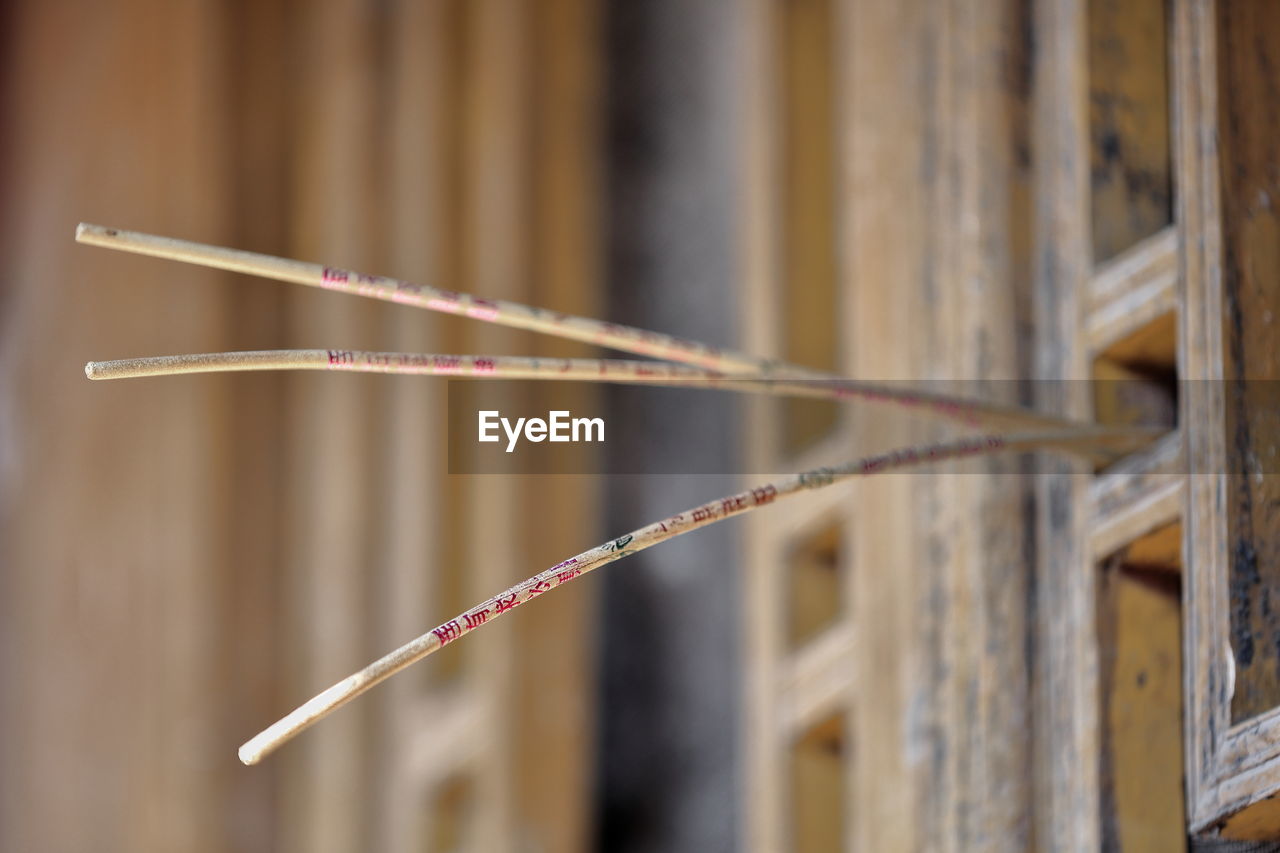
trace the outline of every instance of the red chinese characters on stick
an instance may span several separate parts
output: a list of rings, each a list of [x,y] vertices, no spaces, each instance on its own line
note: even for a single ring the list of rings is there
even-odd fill
[[[485,623],[489,619],[490,613],[489,609],[486,607],[464,614],[463,618],[467,630],[471,630]]]
[[[460,637],[464,632],[462,627],[457,620],[450,620],[450,621],[432,630],[432,632],[440,641],[442,646]]]

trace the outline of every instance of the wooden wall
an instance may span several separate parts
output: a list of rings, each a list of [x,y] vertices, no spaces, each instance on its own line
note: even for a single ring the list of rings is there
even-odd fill
[[[449,477],[443,450],[443,385],[378,376],[214,376],[95,385],[80,375],[88,358],[286,345],[583,354],[584,347],[73,245],[75,222],[87,220],[382,272],[585,314],[604,314],[601,208],[602,137],[602,16],[594,0],[14,2],[4,5],[0,153],[0,850],[585,850],[592,837],[592,577],[514,615],[348,708],[258,768],[239,766],[234,746],[303,698],[458,609],[595,541],[599,484],[587,479]],[[1275,170],[1264,125],[1273,70],[1261,33],[1278,26],[1262,0],[1000,0],[744,0],[715,19],[717,99],[703,160],[659,194],[680,200],[718,180],[715,214],[737,260],[716,268],[739,312],[702,325],[750,350],[873,379],[961,379],[963,392],[1022,400],[1078,418],[1103,412],[1072,380],[1107,374],[1150,380],[1271,377]],[[1204,459],[1227,458],[1226,414],[1178,400],[1182,427],[1102,476],[1073,464],[1040,464],[1030,485],[1013,459],[847,485],[738,525],[743,612],[735,662],[704,692],[697,668],[715,662],[733,600],[654,668],[662,715],[684,702],[707,728],[740,713],[737,754],[728,724],[684,780],[663,776],[701,737],[675,727],[648,767],[661,812],[696,850],[735,835],[749,850],[1090,850],[1129,843],[1155,814],[1163,850],[1274,793],[1279,763],[1271,650],[1243,659],[1268,614],[1230,610],[1228,583],[1271,584],[1252,564],[1274,553],[1273,480],[1187,478]],[[743,444],[749,471],[790,470],[849,457],[850,448],[918,436],[849,412],[751,401]],[[1184,635],[1187,796],[1174,785],[1178,753],[1147,763],[1129,725],[1177,729],[1177,626]],[[1237,411],[1234,452],[1246,458],[1274,449],[1271,409]],[[665,221],[657,204],[638,218],[665,287],[683,262],[662,256]],[[1142,545],[1184,537],[1153,587]],[[676,330],[646,288],[614,301]],[[1243,811],[1236,836],[1273,835],[1276,821]],[[1132,725],[1122,702],[1143,702],[1150,720]],[[680,88],[689,69],[673,64],[663,85]]]
[[[155,353],[324,345],[438,351],[532,352],[526,337],[340,297],[76,246],[71,235],[80,219],[320,261],[590,314],[597,313],[595,11],[588,0],[339,3],[63,1],[5,5],[0,222],[0,584],[0,848],[19,850],[351,850],[507,849],[518,838],[546,850],[581,850],[588,833],[589,670],[584,641],[590,580],[476,638],[457,659],[405,675],[255,768],[240,767],[234,748],[261,726],[367,660],[593,539],[591,482],[448,478],[443,445],[444,385],[381,377],[235,376],[90,385],[80,372],[85,360]]]

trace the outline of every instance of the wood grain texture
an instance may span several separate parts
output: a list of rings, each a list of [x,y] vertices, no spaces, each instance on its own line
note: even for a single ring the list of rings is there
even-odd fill
[[[1232,720],[1238,722],[1280,705],[1280,645],[1274,640],[1280,630],[1280,614],[1272,615],[1266,601],[1280,593],[1280,480],[1274,460],[1280,452],[1280,344],[1276,315],[1280,313],[1280,166],[1273,131],[1280,119],[1280,74],[1275,65],[1274,46],[1280,37],[1280,7],[1266,3],[1226,2],[1219,8],[1219,90],[1222,211],[1224,235],[1223,277],[1226,399],[1228,543],[1230,552],[1231,634],[1237,665],[1236,691],[1232,703]]]
[[[843,707],[850,723],[843,849],[913,850],[1024,849],[1031,843],[1030,700],[1026,648],[1028,577],[1022,518],[1023,494],[1000,473],[1012,470],[1008,461],[965,472],[882,478],[821,499],[801,515],[782,509],[747,526],[749,719],[747,823],[752,850],[781,849],[804,828],[805,806],[778,784],[791,739]],[[1009,379],[1017,375],[1028,294],[1016,285],[1029,272],[1026,21],[1017,4],[921,4],[845,2],[836,7],[837,113],[843,176],[838,201],[841,303],[827,308],[858,333],[843,336],[842,368],[853,375],[893,378]],[[772,271],[778,187],[770,166],[782,141],[768,130],[777,43],[760,39],[774,19],[771,3],[752,6],[752,123],[744,133],[751,163],[748,220],[749,341],[766,354],[783,338],[764,307],[783,294]],[[850,555],[837,618],[790,653],[784,630],[787,555],[828,518],[841,518]],[[858,443],[910,440],[900,427],[854,413],[833,438],[810,449],[805,461],[832,458]],[[778,464],[777,435],[758,427],[751,441],[756,466]],[[994,382],[975,386],[997,395],[1011,387]]]
[[[1035,844],[1041,850],[1096,850],[1099,844],[1097,688],[1093,572],[1087,548],[1086,469],[1073,462],[1043,460],[1037,490],[1035,628]],[[1033,5],[1035,32],[1033,139],[1036,165],[1035,260],[1036,378],[1041,380],[1036,402],[1047,411],[1085,418],[1089,413],[1085,383],[1057,381],[1087,378],[1089,369],[1083,335],[1084,307],[1082,303],[1093,255],[1089,230],[1088,93],[1088,33],[1084,5],[1070,0],[1040,0]]]
[[[1214,0],[1198,0],[1174,5],[1171,69],[1175,96],[1174,148],[1176,173],[1179,179],[1175,218],[1179,229],[1180,375],[1190,382],[1180,401],[1188,461],[1206,471],[1220,470],[1225,461],[1221,423],[1222,340],[1220,274],[1221,228],[1218,199],[1216,12]],[[1184,582],[1184,650],[1186,726],[1185,749],[1190,827],[1194,832],[1212,821],[1217,813],[1217,751],[1229,725],[1225,577],[1225,526],[1221,514],[1223,496],[1221,476],[1191,477],[1184,512],[1186,571]]]

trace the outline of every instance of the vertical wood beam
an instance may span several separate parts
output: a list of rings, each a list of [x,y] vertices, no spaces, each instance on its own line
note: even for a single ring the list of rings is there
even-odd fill
[[[1226,585],[1225,448],[1222,383],[1223,322],[1221,268],[1222,241],[1217,146],[1217,3],[1213,0],[1187,0],[1174,4],[1171,72],[1174,92],[1173,152],[1177,184],[1175,220],[1179,235],[1179,372],[1187,392],[1181,396],[1179,418],[1185,437],[1185,453],[1191,470],[1205,473],[1188,479],[1184,515],[1184,579],[1185,757],[1188,817],[1194,831],[1218,818],[1218,753],[1230,725],[1228,671],[1231,667]]]
[[[224,720],[215,734],[220,750],[232,749],[297,697],[289,694],[284,650],[295,642],[284,627],[288,610],[282,553],[286,542],[288,416],[282,403],[290,381],[288,375],[264,373],[227,378],[228,416],[211,455],[225,460],[226,490],[219,498],[228,508],[223,539],[226,554],[214,576],[220,654],[216,684],[230,686],[224,701],[209,702],[220,709]],[[226,90],[228,195],[225,200],[228,231],[224,239],[213,233],[189,237],[279,255],[289,253],[290,169],[293,134],[290,62],[294,46],[287,4],[247,0],[221,4],[219,79]],[[277,850],[281,827],[280,792],[286,780],[282,762],[268,762],[251,771],[236,767],[219,807],[235,817],[224,822],[223,846],[244,851]],[[253,350],[287,340],[289,289],[246,276],[228,275],[226,287],[227,337],[221,346],[228,350]],[[178,286],[194,269],[164,263],[162,271]]]
[[[1082,463],[1042,457],[1036,463],[1038,472],[1034,614],[1036,844],[1041,850],[1098,850],[1098,764],[1094,569],[1088,552],[1085,503],[1089,471]],[[1034,4],[1033,110],[1034,194],[1034,293],[1036,403],[1047,412],[1080,419],[1090,415],[1086,384],[1089,373],[1084,343],[1081,299],[1091,271],[1090,257],[1086,4],[1077,0],[1037,0]]]
[[[441,176],[448,101],[444,91],[456,69],[446,67],[444,3],[392,2],[382,23],[388,56],[384,83],[388,117],[387,138],[381,142],[386,168],[378,187],[387,213],[384,236],[387,268],[410,281],[444,282],[442,222],[448,215]],[[378,460],[387,493],[386,511],[377,519],[377,558],[384,566],[375,594],[380,618],[371,625],[371,639],[380,651],[392,648],[449,616],[447,605],[435,595],[444,566],[445,507],[453,497],[442,447],[447,443],[442,420],[447,404],[445,382],[394,382],[378,384],[387,438]],[[422,850],[431,834],[431,784],[437,777],[424,775],[413,761],[414,745],[446,728],[419,714],[425,671],[401,675],[364,700],[378,719],[372,752],[371,847],[388,851]],[[399,309],[388,320],[385,347],[406,352],[447,352],[442,319],[427,312]]]
[[[918,783],[936,812],[926,849],[1022,851],[1030,846],[1030,693],[1026,656],[1028,565],[1024,505],[1028,492],[1016,459],[996,458],[972,465],[943,467],[938,473],[914,477],[921,556],[917,564],[924,586],[916,610],[939,623],[923,637],[934,726],[945,769],[938,779],[923,773]],[[1021,288],[1030,266],[1027,203],[1029,165],[1026,161],[1026,12],[1020,3],[951,0],[928,22],[937,78],[926,108],[936,163],[928,184],[930,223],[936,234],[924,284],[919,376],[947,379],[955,393],[1017,403],[1025,343],[1020,336]]]
[[[842,111],[844,182],[841,188],[846,254],[846,276],[854,334],[849,365],[854,376],[884,380],[919,378],[913,345],[918,345],[926,255],[934,249],[927,208],[930,198],[920,175],[938,163],[927,134],[928,86],[936,82],[936,71],[922,66],[933,59],[923,37],[930,12],[926,3],[874,1],[846,6]],[[851,850],[928,849],[937,837],[936,811],[926,804],[919,784],[938,756],[927,716],[927,694],[916,692],[929,664],[920,645],[919,627],[928,616],[919,613],[921,544],[913,514],[913,474],[891,474],[857,482],[853,496],[853,624],[861,657],[857,669],[860,679],[853,726],[855,820]],[[852,419],[855,431],[875,446],[893,446],[918,436],[915,427],[906,435],[874,414],[857,411]]]
[[[740,821],[744,840],[752,852],[785,849],[785,801],[788,776],[776,698],[780,656],[784,649],[781,603],[786,592],[775,557],[780,551],[767,522],[752,518],[745,526],[743,543],[745,615],[741,621],[744,710],[741,745],[746,782]],[[742,51],[740,60],[746,82],[741,91],[740,165],[744,195],[740,228],[742,296],[740,308],[745,346],[761,354],[777,353],[783,341],[776,319],[776,268],[778,263],[776,147],[777,99],[776,12],[774,0],[744,0],[740,14]],[[744,443],[746,458],[756,463],[774,459],[780,435],[770,401],[753,398],[743,401],[745,416]]]
[[[369,589],[376,568],[370,563],[378,486],[371,433],[379,429],[371,416],[374,386],[353,376],[289,376],[291,415],[289,543],[286,560],[290,598],[299,604],[291,630],[292,695],[306,695],[356,669],[373,653],[369,629]],[[349,0],[308,8],[298,18],[305,55],[325,57],[299,85],[296,118],[300,130],[294,163],[294,217],[291,256],[326,259],[354,270],[376,268],[373,219],[375,95],[374,17],[361,2]],[[367,742],[370,706],[355,704],[279,756],[286,769],[286,849],[322,852],[358,849],[368,834]],[[296,291],[289,294],[293,333],[313,339],[336,341],[352,346],[375,342],[387,307],[330,295]]]
[[[545,0],[530,7],[527,28],[533,48],[527,58],[531,84],[526,117],[530,153],[525,166],[528,193],[522,225],[527,235],[529,275],[526,299],[532,304],[581,316],[602,316],[604,298],[600,177],[603,128],[601,6],[600,0]],[[591,773],[596,738],[594,724],[597,576],[520,611],[515,626],[516,671],[511,702],[515,770],[515,832],[530,848],[575,853],[588,849],[595,801]],[[598,528],[605,478],[578,476],[518,477],[523,519],[520,558],[529,573],[578,551]],[[599,404],[600,391],[577,384],[530,383],[539,409],[576,411]],[[538,335],[531,343],[530,353],[555,357],[589,357],[601,355],[597,348]]]

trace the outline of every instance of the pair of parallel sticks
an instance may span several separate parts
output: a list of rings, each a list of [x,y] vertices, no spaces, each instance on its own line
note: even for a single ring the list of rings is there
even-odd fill
[[[606,542],[523,581],[397,649],[322,692],[240,746],[239,758],[252,765],[317,721],[394,674],[511,609],[589,571],[688,532],[780,500],[855,477],[937,461],[993,453],[1052,449],[1080,454],[1104,462],[1149,443],[1156,433],[1146,428],[1114,428],[1063,420],[1021,408],[852,380],[652,332],[502,301],[488,300],[391,278],[371,276],[311,263],[81,223],[75,234],[78,242],[389,301],[589,343],[663,361],[460,356],[333,350],[284,350],[165,356],[87,363],[85,371],[90,380],[210,372],[265,370],[329,370],[474,378],[601,381],[612,383],[728,389],[783,396],[866,401],[907,407],[987,431],[982,435],[931,445],[901,449],[790,476],[695,507]]]

